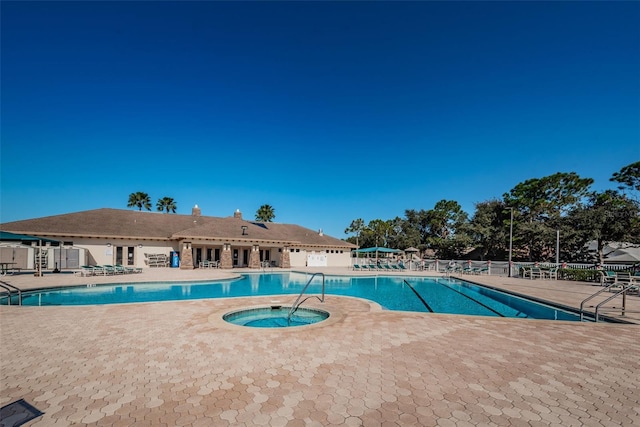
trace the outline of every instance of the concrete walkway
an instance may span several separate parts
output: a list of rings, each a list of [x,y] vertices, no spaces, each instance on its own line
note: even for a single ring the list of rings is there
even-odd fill
[[[355,426],[580,425],[640,425],[640,325],[588,323],[493,318],[387,311],[368,301],[329,295],[322,307],[332,313],[332,321],[308,327],[285,329],[256,329],[239,327],[222,322],[221,314],[234,308],[260,304],[291,303],[291,295],[284,297],[240,298],[139,304],[63,307],[0,307],[0,407],[21,398],[45,413],[27,426],[88,425],[97,426],[300,426],[351,425]],[[240,271],[155,269],[137,275],[82,278],[64,274],[5,276],[2,280],[26,289],[53,286],[121,281],[194,280],[227,277]],[[470,280],[574,307],[598,287],[580,283],[470,276]],[[629,295],[626,308],[640,311],[640,298]],[[345,269],[325,269],[325,273],[352,274]]]

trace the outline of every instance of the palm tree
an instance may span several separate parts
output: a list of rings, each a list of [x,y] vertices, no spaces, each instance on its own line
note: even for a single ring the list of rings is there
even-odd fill
[[[141,211],[143,207],[150,212],[151,209],[151,202],[150,198],[148,194],[143,192],[137,192],[129,194],[128,207],[137,207]]]
[[[274,209],[271,205],[265,204],[260,207],[256,213],[256,218],[255,216],[256,221],[267,222],[272,222],[275,217]]]
[[[163,198],[158,200],[156,206],[158,211],[162,212],[163,210],[167,213],[175,213],[177,208],[176,203],[173,198],[167,197],[163,197]]]

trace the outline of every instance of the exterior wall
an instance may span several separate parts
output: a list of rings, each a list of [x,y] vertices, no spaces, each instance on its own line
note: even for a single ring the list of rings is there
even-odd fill
[[[169,256],[171,251],[177,251],[178,242],[156,241],[119,240],[109,239],[101,239],[81,238],[79,239],[67,239],[73,241],[75,247],[83,248],[87,250],[86,263],[92,265],[101,265],[105,264],[112,265],[116,263],[116,247],[120,246],[124,248],[128,247],[132,247],[134,256],[133,267],[139,267],[143,268],[148,267],[145,261],[145,254],[164,254]],[[126,265],[126,249],[123,249],[123,265]]]
[[[290,259],[290,264],[291,268],[300,267],[305,267],[307,259],[307,252],[303,248],[299,248],[291,247],[289,255]]]
[[[294,252],[290,252],[291,268],[300,267],[307,267],[307,256],[311,254],[327,255],[327,267],[350,267],[351,263],[350,250],[346,249],[315,249],[298,247],[296,248],[292,248]]]
[[[133,248],[133,267],[148,268],[146,254],[162,254],[168,257],[172,251],[181,251],[182,247],[178,241],[155,241],[128,239],[80,238],[60,237],[58,240],[73,241],[73,247],[81,250],[80,257],[80,265],[111,265],[116,264],[116,247],[123,247],[123,265],[130,266],[127,262],[128,248]],[[254,244],[230,244],[231,251],[224,251],[224,242],[192,242],[192,249],[201,248],[202,252],[202,258],[206,259],[206,248],[215,248],[220,249],[221,267],[231,269],[233,249],[238,249],[238,266],[244,265],[259,268],[259,251],[254,252]],[[312,254],[327,255],[327,267],[351,267],[351,262],[349,249],[330,249],[307,248],[298,246],[288,248],[294,250],[287,252],[291,268],[305,267],[307,263],[307,255]],[[280,268],[283,264],[283,253],[279,245],[269,246],[260,246],[258,250],[268,250],[270,254],[270,261],[274,262]],[[54,247],[46,248],[42,249],[50,251],[47,268],[51,269],[55,268]],[[34,268],[33,255],[33,250],[30,249],[27,268]],[[244,258],[244,250],[247,250],[247,259]],[[181,253],[181,266],[184,257]],[[195,253],[193,253],[193,260],[195,263]],[[56,239],[55,235],[50,237]]]

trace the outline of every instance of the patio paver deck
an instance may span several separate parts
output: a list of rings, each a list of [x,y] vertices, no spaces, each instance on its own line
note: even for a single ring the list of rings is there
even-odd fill
[[[291,296],[225,299],[118,305],[63,307],[0,307],[0,406],[23,398],[45,414],[25,425],[34,426],[71,425],[126,426],[277,426],[532,425],[640,425],[640,326],[494,318],[387,311],[365,300],[329,295],[323,307],[340,314],[338,320],[310,328],[274,329],[241,328],[221,322],[220,313],[233,308],[256,304],[291,303]],[[574,304],[577,292],[590,292],[592,286],[505,278],[468,277],[523,293],[546,295],[563,304]],[[190,279],[204,277],[202,272],[175,272],[167,270],[136,275],[148,280],[161,275]],[[24,277],[20,287],[56,286],[55,281],[68,279],[59,274],[57,279]]]

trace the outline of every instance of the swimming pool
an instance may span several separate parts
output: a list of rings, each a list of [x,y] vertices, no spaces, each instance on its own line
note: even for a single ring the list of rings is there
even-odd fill
[[[452,278],[382,276],[369,277],[325,276],[325,294],[358,297],[374,301],[385,309],[395,310],[488,316],[580,321],[578,315],[549,305],[542,304],[461,280]],[[302,273],[287,272],[279,273],[246,274],[237,279],[203,283],[129,283],[79,286],[23,292],[23,305],[38,306],[114,304],[253,296],[292,295],[292,301],[305,285],[310,275]],[[312,294],[321,292],[321,279],[315,279],[305,293]],[[7,304],[6,296],[0,303]],[[12,300],[12,304],[17,304],[17,300]]]

